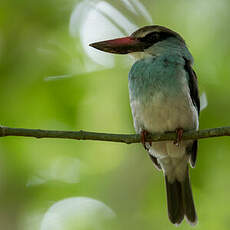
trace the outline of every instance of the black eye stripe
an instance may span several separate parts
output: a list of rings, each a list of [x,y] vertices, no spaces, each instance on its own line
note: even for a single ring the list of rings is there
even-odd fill
[[[148,34],[142,38],[140,38],[141,41],[147,43],[151,44],[151,45],[157,42],[167,39],[169,37],[173,37],[174,35],[170,33],[164,32],[153,32]]]
[[[141,41],[148,42],[152,42],[150,43],[158,41],[160,38],[160,33],[154,32],[148,34],[140,40],[143,40]]]

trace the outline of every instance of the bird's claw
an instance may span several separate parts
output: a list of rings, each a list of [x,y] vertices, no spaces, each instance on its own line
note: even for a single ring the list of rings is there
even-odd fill
[[[145,130],[142,130],[140,134],[141,136],[141,142],[143,145],[146,151],[147,149],[147,152],[152,145],[152,142],[148,142],[149,146],[149,149],[146,145],[146,139],[149,133]]]
[[[184,133],[184,129],[182,128],[177,128],[176,131],[176,135],[177,135],[176,139],[173,143],[177,146],[179,146],[182,139],[183,133]]]

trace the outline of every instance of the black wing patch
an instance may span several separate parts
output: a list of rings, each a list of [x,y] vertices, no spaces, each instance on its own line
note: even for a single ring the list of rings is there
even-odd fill
[[[190,95],[193,103],[196,108],[197,108],[198,114],[199,116],[200,110],[200,103],[198,87],[197,78],[195,71],[192,69],[191,62],[184,57],[185,62],[185,66],[184,67],[189,76],[189,83]],[[195,140],[192,145],[191,151],[189,151],[191,155],[190,160],[191,166],[194,167],[195,167],[196,162],[197,154],[198,143],[197,140]]]
[[[184,67],[186,71],[189,75],[189,83],[190,95],[194,105],[197,109],[198,111],[198,115],[200,112],[200,102],[198,88],[197,77],[195,71],[192,69],[191,62],[185,58],[184,57],[185,62],[185,66]]]

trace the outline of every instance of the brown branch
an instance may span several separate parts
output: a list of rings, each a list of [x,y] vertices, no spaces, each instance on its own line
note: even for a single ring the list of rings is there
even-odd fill
[[[77,131],[69,131],[47,130],[35,129],[13,128],[0,126],[0,137],[11,136],[22,136],[26,137],[45,138],[61,138],[65,139],[86,140],[108,141],[113,142],[119,142],[128,144],[140,142],[140,134],[118,134],[102,133],[82,131],[83,130]],[[182,138],[183,140],[194,139],[198,139],[214,137],[226,136],[230,136],[230,127],[221,127],[217,128],[195,131],[185,131]],[[158,133],[152,134],[147,137],[147,141],[158,142],[158,141],[175,140],[176,138],[176,132],[169,132],[167,133]]]

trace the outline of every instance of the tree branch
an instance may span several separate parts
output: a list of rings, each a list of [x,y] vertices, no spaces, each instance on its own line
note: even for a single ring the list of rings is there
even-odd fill
[[[0,126],[0,137],[11,136],[22,136],[26,137],[45,138],[61,138],[65,139],[86,140],[108,141],[113,142],[119,142],[128,144],[140,142],[140,134],[116,134],[104,133],[90,132],[79,130],[81,131],[69,131],[47,130],[35,129],[13,128]],[[230,136],[230,127],[221,127],[217,128],[195,131],[185,131],[182,138],[183,140],[194,139],[198,139],[214,137],[226,136]],[[157,133],[148,135],[146,140],[154,142],[170,140],[176,140],[176,132],[169,132],[167,133]]]

